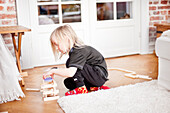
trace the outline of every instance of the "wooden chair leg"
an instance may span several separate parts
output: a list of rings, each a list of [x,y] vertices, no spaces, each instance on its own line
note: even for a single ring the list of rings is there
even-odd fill
[[[25,86],[24,78],[22,77],[21,85],[24,86]]]
[[[17,64],[19,72],[22,73],[20,63],[20,58],[19,58],[16,44],[15,36],[16,35],[12,34],[13,43],[15,55],[16,55]]]

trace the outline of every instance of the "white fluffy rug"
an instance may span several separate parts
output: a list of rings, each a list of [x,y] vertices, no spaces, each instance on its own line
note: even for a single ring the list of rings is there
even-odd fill
[[[121,87],[114,88],[107,90],[102,90],[85,94],[69,96],[66,96],[59,99],[58,102],[62,109],[67,113],[170,113],[170,92],[159,86],[158,85],[156,80],[155,80],[147,82],[139,83],[138,83],[134,85],[121,86]]]

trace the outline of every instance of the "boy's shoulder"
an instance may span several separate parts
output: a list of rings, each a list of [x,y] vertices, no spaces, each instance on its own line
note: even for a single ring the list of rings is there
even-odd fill
[[[72,51],[70,52],[78,53],[76,52],[86,54],[88,51],[92,49],[92,47],[87,45],[79,47],[74,47]]]
[[[91,47],[87,45],[82,45],[84,46],[77,46],[73,47],[73,51],[76,51],[88,49]]]

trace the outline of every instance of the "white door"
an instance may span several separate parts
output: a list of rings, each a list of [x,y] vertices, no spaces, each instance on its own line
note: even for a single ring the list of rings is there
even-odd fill
[[[30,15],[31,21],[32,35],[32,39],[34,66],[52,65],[57,64],[65,63],[66,60],[68,56],[66,56],[60,60],[56,62],[55,62],[50,44],[50,35],[55,28],[64,24],[70,24],[73,28],[77,34],[83,41],[88,43],[88,34],[88,23],[87,25],[89,19],[86,17],[90,17],[88,15],[88,10],[82,10],[87,8],[88,4],[87,0],[86,1],[82,0],[30,0]]]
[[[92,45],[102,52],[105,57],[111,57],[124,55],[135,54],[140,52],[140,0],[91,0],[89,1],[90,9],[90,22],[91,28],[90,32],[91,40]]]
[[[140,41],[139,36],[140,32],[140,0],[29,0],[29,8],[30,16],[29,16],[31,24],[32,34],[32,46],[33,54],[32,52],[33,62],[33,66],[37,66],[50,65],[65,63],[68,56],[66,56],[62,59],[55,63],[52,52],[49,39],[52,31],[59,26],[66,24],[70,24],[76,32],[79,37],[87,44],[91,45],[97,49],[106,57],[111,57],[125,55],[134,54],[139,53],[140,45]]]

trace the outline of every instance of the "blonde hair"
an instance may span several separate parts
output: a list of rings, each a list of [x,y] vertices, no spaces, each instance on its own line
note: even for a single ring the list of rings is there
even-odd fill
[[[66,24],[68,25],[64,25],[57,28],[53,31],[50,37],[51,46],[53,51],[54,56],[56,61],[62,57],[63,56],[63,52],[62,54],[58,49],[57,50],[52,40],[52,38],[54,38],[58,41],[61,40],[65,40],[67,37],[70,41],[69,50],[73,47],[77,48],[81,48],[85,46],[83,42],[78,38],[75,32],[70,25]],[[66,54],[68,54],[69,51],[68,50]]]

